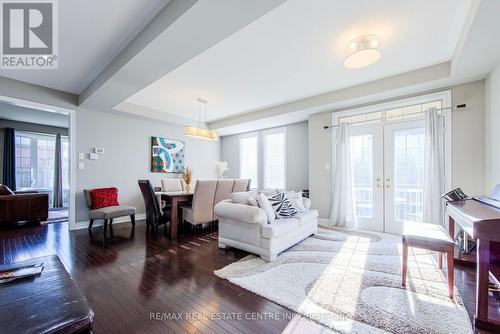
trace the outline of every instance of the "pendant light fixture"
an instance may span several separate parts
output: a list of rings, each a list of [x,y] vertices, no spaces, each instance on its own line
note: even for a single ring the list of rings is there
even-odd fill
[[[217,133],[214,131],[206,128],[202,128],[202,111],[204,114],[204,120],[206,124],[206,105],[209,102],[199,97],[197,100],[199,104],[198,115],[198,127],[188,126],[184,126],[184,134],[185,136],[199,139],[215,141],[219,138]]]

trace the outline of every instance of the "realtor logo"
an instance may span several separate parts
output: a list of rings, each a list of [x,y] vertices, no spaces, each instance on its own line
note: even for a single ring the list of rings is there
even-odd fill
[[[56,69],[58,61],[57,56],[57,0],[33,0],[29,1],[11,0],[1,0],[1,13],[2,23],[0,26],[1,30],[1,57],[0,68],[5,69]]]

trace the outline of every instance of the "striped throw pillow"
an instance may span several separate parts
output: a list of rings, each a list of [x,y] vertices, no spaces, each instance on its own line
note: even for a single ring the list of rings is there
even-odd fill
[[[294,216],[299,212],[295,209],[287,198],[284,192],[277,193],[278,194],[268,198],[275,213],[276,213],[276,217],[282,219],[286,219],[290,218]]]

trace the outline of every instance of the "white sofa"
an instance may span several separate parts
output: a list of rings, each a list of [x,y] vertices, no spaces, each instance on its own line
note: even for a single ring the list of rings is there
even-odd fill
[[[292,246],[311,235],[316,233],[318,222],[318,210],[310,210],[311,203],[308,198],[303,198],[304,205],[308,211],[296,215],[292,218],[286,219],[277,219],[271,224],[268,223],[266,214],[264,210],[258,207],[240,203],[234,203],[230,200],[226,200],[219,203],[215,206],[215,213],[219,218],[219,235],[218,240],[220,248],[232,247],[240,249],[256,254],[260,255],[262,259],[268,262],[274,261],[279,253]]]

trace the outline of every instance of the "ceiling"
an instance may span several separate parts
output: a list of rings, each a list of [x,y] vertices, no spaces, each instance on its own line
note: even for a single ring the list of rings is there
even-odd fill
[[[38,124],[45,125],[60,127],[64,128],[68,128],[69,124],[69,116],[64,114],[53,112],[35,109],[28,108],[3,102],[0,102],[0,119]]]
[[[59,68],[55,70],[0,70],[0,75],[22,81],[71,93],[78,94],[93,81],[99,73],[106,68],[115,57],[170,0],[73,0],[58,1],[59,11]]]
[[[155,111],[159,117],[164,113],[195,119],[198,113],[197,97],[208,100],[206,120],[211,122],[314,95],[353,86],[447,61],[453,56],[471,4],[471,0],[419,0],[411,1],[389,0],[361,0],[351,1],[315,0],[313,7],[309,1],[289,0],[276,8],[136,93],[124,101],[128,106],[135,105]],[[343,67],[343,53],[345,45],[353,38],[369,33],[382,35],[382,59],[370,67],[354,70]]]

